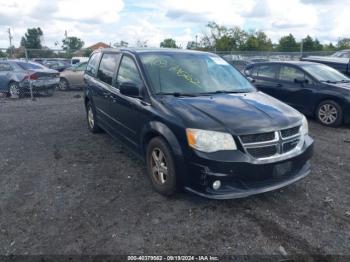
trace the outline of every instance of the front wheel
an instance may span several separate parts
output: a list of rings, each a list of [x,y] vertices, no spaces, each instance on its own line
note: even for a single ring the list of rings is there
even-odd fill
[[[326,100],[326,101],[321,102],[316,111],[316,117],[318,121],[322,124],[326,126],[335,127],[341,125],[343,120],[343,113],[342,109],[340,105],[334,101],[330,100]]]
[[[161,194],[167,196],[173,195],[176,191],[176,175],[174,162],[172,154],[166,142],[160,137],[156,137],[151,140],[148,145],[146,159],[147,157],[147,172],[153,186],[156,191]]]

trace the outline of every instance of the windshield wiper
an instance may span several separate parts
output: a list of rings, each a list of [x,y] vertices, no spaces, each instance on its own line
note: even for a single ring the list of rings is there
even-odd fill
[[[160,95],[171,95],[177,97],[185,96],[190,97],[194,97],[198,95],[190,93],[173,92],[172,92],[159,92],[155,94]]]
[[[321,81],[321,82],[332,83],[336,84],[337,83],[349,83],[350,81],[350,80],[343,79],[343,80],[336,81],[326,80]]]
[[[337,83],[337,81],[326,80],[322,80],[319,82],[332,83]]]
[[[222,94],[237,93],[244,93],[246,92],[242,90],[240,91],[234,91],[222,90],[219,90],[211,92],[199,93],[203,95],[204,94]]]

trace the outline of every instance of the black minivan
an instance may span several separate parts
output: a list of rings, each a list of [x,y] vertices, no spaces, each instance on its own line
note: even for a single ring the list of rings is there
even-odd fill
[[[85,102],[88,126],[94,134],[103,130],[126,143],[145,160],[149,177],[156,191],[164,195],[172,195],[178,187],[208,198],[220,199],[237,198],[270,191],[286,186],[303,178],[310,173],[310,162],[313,146],[313,141],[308,134],[307,118],[291,107],[263,93],[257,91],[245,77],[219,56],[204,52],[167,49],[103,49],[94,52],[90,57],[84,77],[87,86],[85,90]]]

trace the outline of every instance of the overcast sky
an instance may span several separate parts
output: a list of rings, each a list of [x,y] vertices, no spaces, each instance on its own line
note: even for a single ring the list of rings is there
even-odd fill
[[[247,30],[264,30],[275,42],[282,36],[292,32],[298,40],[308,34],[324,42],[336,42],[339,37],[350,37],[350,0],[290,0],[286,1],[276,0],[165,0],[83,0],[0,0],[0,47],[8,47],[9,43],[6,31],[9,26],[13,30],[14,44],[18,46],[21,38],[28,27],[41,27],[44,33],[44,46],[55,47],[56,40],[61,44],[66,29],[69,36],[77,36],[86,42],[85,47],[100,41],[112,44],[121,40],[127,41],[130,45],[134,45],[137,40],[147,40],[150,46],[157,46],[165,38],[174,38],[181,46],[186,46],[187,41],[195,40],[195,35],[201,36],[207,22],[212,21],[229,26],[237,25]]]

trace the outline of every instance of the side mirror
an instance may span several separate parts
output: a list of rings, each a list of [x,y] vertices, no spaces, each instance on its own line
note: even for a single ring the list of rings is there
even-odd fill
[[[248,80],[252,83],[256,82],[254,81],[256,80],[251,77],[247,77]]]
[[[120,93],[126,96],[138,98],[142,97],[140,95],[140,89],[136,84],[129,82],[124,82],[126,83],[121,83],[119,87]]]

